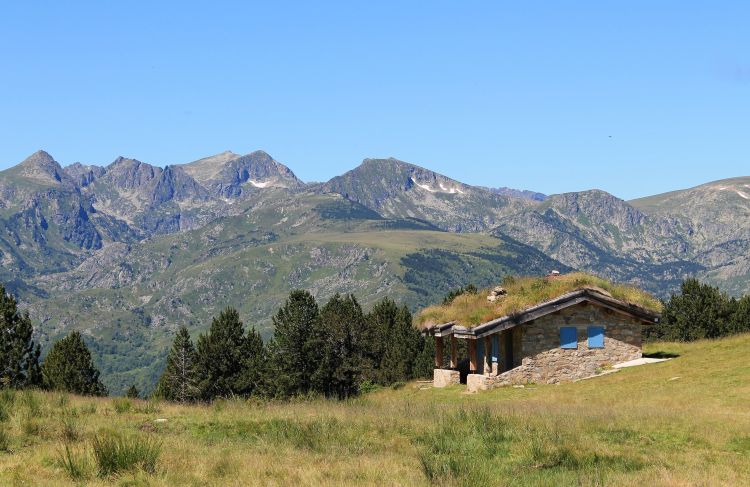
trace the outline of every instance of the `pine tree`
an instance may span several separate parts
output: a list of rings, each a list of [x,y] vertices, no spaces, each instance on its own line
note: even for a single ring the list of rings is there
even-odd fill
[[[198,374],[200,378],[199,386],[201,397],[205,400],[209,400],[219,397],[226,397],[250,394],[257,383],[248,367],[259,360],[257,342],[254,330],[250,335],[254,338],[249,338],[244,335],[243,324],[240,320],[238,311],[232,308],[226,308],[218,317],[213,319],[210,329],[206,334],[200,336],[197,343],[197,352]]]
[[[136,386],[133,384],[127,389],[126,393],[126,397],[135,399],[139,398],[140,393]]]
[[[693,278],[685,280],[682,284],[680,294],[673,294],[665,304],[661,322],[654,330],[650,330],[651,337],[672,340],[688,341],[706,338],[714,338],[726,335],[730,332],[732,315],[732,301],[717,288],[700,282]]]
[[[369,344],[366,340],[367,333],[365,319],[360,306],[353,295],[343,297],[336,293],[320,311],[320,325],[316,331],[315,346],[320,347],[321,357],[317,368],[312,378],[315,389],[330,397],[346,398],[357,394],[359,384],[364,374],[371,366],[364,352]]]
[[[4,287],[0,285],[0,388],[20,388],[41,385],[41,375],[39,365],[40,346],[32,341],[33,329],[28,313],[21,313],[17,307],[17,302],[11,294],[6,294]]]
[[[244,369],[240,377],[238,387],[244,395],[259,394],[268,394],[266,381],[267,375],[267,352],[260,333],[252,326],[248,331],[246,338],[244,365]]]
[[[311,390],[311,379],[318,361],[318,349],[313,342],[318,324],[319,311],[318,306],[314,298],[308,291],[296,290],[291,292],[283,307],[278,310],[277,314],[273,317],[274,335],[272,340],[269,344],[269,349],[274,377],[274,387],[276,395],[287,396],[306,394]]]
[[[750,295],[746,295],[737,301],[733,311],[732,318],[733,332],[736,333],[750,332]]]
[[[421,379],[433,379],[435,348],[434,337],[421,337],[420,344],[420,350],[415,358],[413,369],[413,377]]]
[[[199,394],[197,367],[197,353],[186,327],[180,326],[167,359],[167,365],[157,385],[155,395],[170,401],[176,401],[184,403],[193,401],[198,398]]]
[[[51,389],[85,395],[103,396],[107,395],[107,389],[99,379],[100,371],[94,366],[90,352],[78,331],[73,331],[66,337],[56,342],[45,359],[42,368],[42,372],[45,386]]]
[[[371,343],[367,348],[376,368],[375,381],[383,385],[409,380],[414,377],[414,368],[415,360],[423,346],[422,339],[418,331],[413,327],[411,314],[406,307],[399,307],[391,300],[386,298],[375,305],[367,317],[371,331]],[[372,356],[372,351],[376,352],[377,356]]]

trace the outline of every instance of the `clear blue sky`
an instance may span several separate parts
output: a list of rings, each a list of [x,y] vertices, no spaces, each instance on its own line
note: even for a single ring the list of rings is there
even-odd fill
[[[219,2],[4,2],[0,10],[0,169],[11,166],[41,147],[63,164],[75,162],[107,164],[120,154],[158,165],[189,161],[228,149],[242,153],[262,148],[292,168],[304,180],[324,180],[354,167],[365,157],[395,157],[422,165],[471,184],[525,188],[549,193],[599,188],[630,198],[750,173],[750,2],[561,2],[455,1],[441,2]]]

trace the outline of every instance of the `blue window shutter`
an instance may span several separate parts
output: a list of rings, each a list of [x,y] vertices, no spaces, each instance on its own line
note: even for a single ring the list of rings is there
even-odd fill
[[[604,328],[600,326],[590,326],[587,331],[588,337],[588,348],[604,348]]]
[[[560,327],[560,338],[561,348],[566,349],[577,349],[577,331],[576,327]]]
[[[494,334],[493,336],[492,334],[492,362],[494,363],[498,363],[499,361],[499,336],[498,334]]]

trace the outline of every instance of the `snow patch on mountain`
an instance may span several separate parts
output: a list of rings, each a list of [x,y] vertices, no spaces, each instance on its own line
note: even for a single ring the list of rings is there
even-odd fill
[[[463,194],[464,192],[457,188],[447,188],[443,183],[439,183],[440,190],[433,189],[431,186],[423,184],[418,183],[415,179],[410,177],[410,180],[417,186],[427,191],[432,193],[441,192],[449,194]]]
[[[264,188],[268,187],[271,183],[271,181],[267,181],[263,182],[260,181],[248,180],[249,183],[255,187],[260,188]]]

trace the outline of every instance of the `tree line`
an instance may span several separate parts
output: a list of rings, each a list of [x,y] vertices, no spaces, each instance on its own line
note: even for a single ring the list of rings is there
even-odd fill
[[[683,341],[717,338],[750,331],[750,295],[746,295],[738,299],[727,295],[715,287],[691,278],[683,281],[679,293],[674,293],[665,301],[660,322],[654,326],[645,328],[646,338],[652,340]]]
[[[193,342],[186,327],[180,327],[175,336],[164,371],[154,391],[154,396],[178,402],[207,401],[220,397],[253,396],[272,398],[313,395],[346,398],[380,385],[384,386],[432,375],[434,344],[412,327],[412,316],[408,309],[387,298],[377,302],[367,314],[353,295],[334,295],[322,308],[308,291],[297,290],[292,292],[272,319],[274,330],[272,338],[265,344],[254,326],[246,330],[236,309],[227,308],[211,321],[210,328]],[[19,311],[16,299],[0,285],[0,389],[33,387],[99,396],[108,394],[81,333],[75,330],[53,345],[42,363],[40,359],[40,345],[33,340],[33,327],[28,313]],[[685,341],[726,336],[750,331],[750,295],[735,298],[695,279],[686,279],[680,290],[665,301],[660,322],[644,330],[647,339]],[[474,292],[473,286],[451,292],[446,301],[462,292]],[[140,394],[132,385],[127,396],[136,397]]]
[[[335,294],[322,308],[308,291],[298,290],[292,292],[273,318],[274,334],[266,345],[252,326],[246,332],[236,310],[228,308],[212,321],[210,328],[193,343],[187,329],[183,326],[178,330],[168,356],[165,370],[153,395],[178,402],[209,401],[218,397],[251,396],[282,398],[295,396],[320,395],[336,398],[346,398],[377,385],[388,385],[430,375],[432,370],[432,346],[412,326],[412,316],[408,309],[386,298],[375,304],[369,313],[364,313],[355,296]]]
[[[99,379],[99,372],[94,365],[89,351],[80,333],[75,331],[55,343],[40,366],[40,345],[33,340],[33,328],[28,312],[22,313],[18,308],[16,299],[0,284],[0,388],[11,388],[18,389],[32,387],[73,392],[78,394],[102,396],[107,395],[107,389]]]
[[[412,327],[412,316],[408,309],[387,298],[377,302],[367,314],[353,295],[334,295],[322,308],[308,291],[298,290],[292,292],[273,318],[274,334],[266,344],[253,326],[246,330],[237,310],[228,307],[212,320],[210,327],[193,342],[187,328],[182,326],[177,331],[163,372],[152,396],[179,402],[210,401],[218,397],[253,396],[272,398],[313,395],[346,398],[378,386],[385,386],[431,375],[434,345]],[[14,298],[0,285],[0,388],[19,388],[34,387],[86,395],[105,396],[108,392],[81,333],[75,330],[53,345],[43,362],[40,361],[40,345],[33,340],[33,328],[28,312],[21,313]],[[128,397],[138,397],[139,391],[132,385],[127,392]]]

